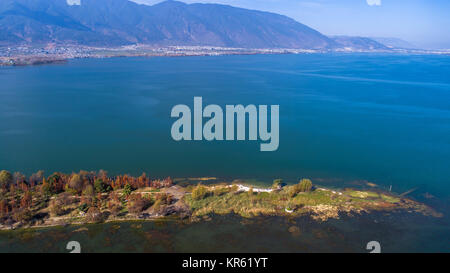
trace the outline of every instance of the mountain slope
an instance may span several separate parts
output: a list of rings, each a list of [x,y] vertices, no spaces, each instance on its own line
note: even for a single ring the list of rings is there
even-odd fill
[[[417,49],[418,47],[404,40],[398,38],[394,38],[388,37],[389,38],[383,37],[372,37],[370,38],[390,48],[394,48],[411,49]]]
[[[141,5],[125,0],[82,0],[80,5],[68,5],[66,0],[1,0],[0,5],[0,44],[11,44],[26,43],[30,44],[54,42],[88,45],[97,45],[112,46],[139,43],[163,46],[168,45],[203,45],[250,48],[289,48],[322,49],[335,47],[337,43],[318,32],[285,16],[272,13],[250,10],[215,4],[187,4],[175,1],[167,1],[151,6]]]
[[[372,39],[371,38],[354,36],[332,36],[331,38],[342,48],[348,48],[352,50],[391,50],[387,46]]]

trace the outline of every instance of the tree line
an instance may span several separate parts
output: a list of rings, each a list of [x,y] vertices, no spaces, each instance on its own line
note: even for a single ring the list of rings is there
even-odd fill
[[[77,173],[68,174],[57,172],[45,177],[43,170],[27,176],[18,172],[12,173],[3,169],[0,173],[0,223],[17,222],[26,222],[36,217],[35,213],[48,206],[50,214],[57,216],[66,214],[64,209],[74,203],[80,204],[78,209],[87,213],[87,217],[95,217],[102,207],[107,207],[112,214],[118,214],[124,207],[124,197],[128,199],[128,210],[133,213],[139,212],[155,202],[159,204],[165,204],[172,202],[163,194],[157,195],[157,200],[151,200],[139,194],[130,195],[135,189],[150,187],[157,189],[172,186],[173,182],[170,177],[163,179],[152,179],[145,173],[137,177],[129,175],[123,175],[109,176],[106,171],[81,171]],[[117,195],[116,190],[122,190],[122,196]]]

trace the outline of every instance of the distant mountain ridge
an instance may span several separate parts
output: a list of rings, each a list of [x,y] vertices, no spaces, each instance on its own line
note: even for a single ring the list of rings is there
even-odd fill
[[[334,46],[334,42],[326,36],[313,29],[285,16],[272,13],[250,10],[215,4],[187,4],[175,1],[167,1],[151,6],[138,4],[125,0],[81,0],[81,5],[69,5],[66,0],[1,0],[0,5],[0,44],[30,43],[71,43],[87,45],[106,45],[110,46],[137,43],[160,45],[205,45],[252,48],[306,48],[315,49],[328,48]]]
[[[216,4],[187,4],[176,1],[166,1],[152,6],[139,4],[126,0],[81,0],[81,5],[72,5],[74,1],[60,0],[0,0],[0,45],[35,44],[55,43],[60,44],[74,44],[92,46],[117,46],[133,44],[145,44],[157,46],[213,46],[247,48],[270,48],[313,49],[323,50],[349,46],[359,49],[376,49],[389,50],[389,48],[368,38],[330,38],[309,27],[283,15]]]

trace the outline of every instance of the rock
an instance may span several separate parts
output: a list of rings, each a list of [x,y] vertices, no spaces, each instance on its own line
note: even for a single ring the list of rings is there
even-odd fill
[[[137,218],[142,219],[146,219],[150,217],[150,214],[148,213],[143,213],[137,216],[139,217]]]
[[[173,206],[167,206],[163,208],[162,208],[160,212],[161,215],[166,216],[177,213],[177,211],[175,207]]]

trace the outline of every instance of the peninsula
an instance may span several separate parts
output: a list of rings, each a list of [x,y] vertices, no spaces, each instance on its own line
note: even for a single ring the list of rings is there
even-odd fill
[[[260,188],[250,185],[246,185],[240,181],[222,182],[216,178],[208,178],[150,179],[145,173],[138,177],[128,175],[108,176],[105,171],[93,172],[82,171],[70,174],[55,173],[45,178],[42,171],[27,177],[20,173],[11,173],[4,170],[0,172],[0,229],[26,228],[100,222],[161,219],[167,217],[192,221],[206,220],[214,214],[221,215],[233,213],[247,218],[261,216],[296,216],[306,215],[317,221],[325,221],[331,218],[339,218],[341,214],[353,215],[375,211],[407,211],[437,217],[443,216],[427,205],[402,196],[380,190],[362,190],[346,188],[341,190],[324,188],[315,185],[308,179],[303,179],[296,184],[287,185],[280,179],[276,179],[270,188]]]

